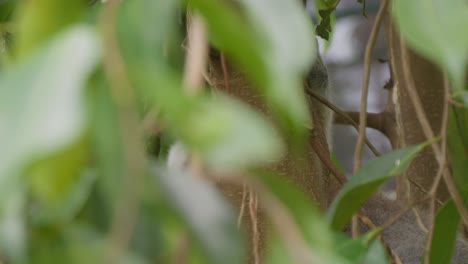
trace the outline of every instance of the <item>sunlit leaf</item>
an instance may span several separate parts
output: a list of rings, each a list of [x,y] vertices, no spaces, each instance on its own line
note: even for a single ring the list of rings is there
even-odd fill
[[[87,160],[87,155],[88,145],[86,140],[78,140],[77,142],[59,151],[35,161],[34,161],[32,165],[28,166],[25,173],[33,196],[38,199],[45,205],[55,206],[57,203],[61,203],[71,190],[77,181],[84,165]]]
[[[63,30],[67,27],[77,22],[80,17],[82,9],[86,2],[82,0],[69,0],[65,1],[57,0],[36,0],[34,1],[19,1],[19,5],[16,12],[17,28],[16,34],[17,36],[16,51],[20,56],[32,54],[30,52],[39,47],[49,40],[53,35]]]
[[[203,249],[209,263],[224,263],[228,264],[240,263],[244,263],[246,258],[242,238],[236,224],[236,217],[213,186],[204,180],[180,171],[168,170],[161,166],[155,165],[152,169],[157,183],[166,200],[184,220],[187,226],[197,241]]]
[[[87,170],[83,172],[66,190],[67,192],[61,195],[62,200],[52,203],[46,200],[46,203],[36,205],[38,210],[31,218],[31,222],[36,225],[55,224],[66,224],[70,223],[82,208],[89,197],[96,179],[96,172]]]
[[[380,185],[390,178],[405,171],[412,160],[428,143],[422,144],[393,151],[371,161],[364,165],[356,174],[352,176],[348,182],[340,191],[332,203],[327,213],[327,217],[331,224],[332,228],[339,230],[349,221],[352,216],[360,207],[377,189]]]
[[[412,1],[400,0],[394,0],[392,8],[393,16],[399,30],[410,46],[423,55],[439,65],[443,69],[447,70],[457,89],[459,92],[463,87],[464,77],[466,73],[466,65],[468,53],[468,34],[464,34],[463,28],[468,24],[468,6],[465,0],[453,0],[449,1],[439,0],[416,0]]]

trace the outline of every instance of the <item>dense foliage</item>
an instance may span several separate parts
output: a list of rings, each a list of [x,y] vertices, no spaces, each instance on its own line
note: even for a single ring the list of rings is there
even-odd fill
[[[314,26],[298,0],[238,0],[235,5],[219,0],[137,0],[88,3],[82,0],[42,0],[26,1],[0,0],[1,37],[0,112],[0,263],[99,263],[103,261],[130,263],[170,263],[182,255],[190,263],[242,263],[247,253],[245,238],[236,226],[237,214],[211,184],[185,172],[168,169],[165,164],[168,146],[178,139],[206,165],[221,172],[244,171],[257,182],[285,208],[307,249],[319,263],[387,263],[386,253],[374,230],[352,239],[339,232],[365,200],[387,179],[404,171],[415,155],[428,144],[417,145],[389,153],[364,165],[341,191],[325,216],[293,185],[272,173],[260,169],[260,165],[280,157],[288,144],[299,149],[307,139],[305,124],[311,121],[302,87],[302,79],[316,56]],[[464,1],[394,0],[391,5],[394,18],[407,42],[446,71],[452,84],[453,100],[466,107],[468,99],[465,77],[468,52],[468,34],[463,34],[460,25],[468,25],[468,7]],[[221,50],[245,71],[245,75],[265,97],[276,121],[275,125],[244,103],[227,95],[212,96],[210,92],[188,93],[184,65],[187,55],[182,45],[186,30],[187,9],[204,19],[210,45]],[[449,149],[459,189],[463,194],[468,188],[466,169],[468,156],[463,146],[467,136],[466,108],[457,109],[458,119],[451,117],[449,125]],[[286,233],[276,230],[267,259],[269,263],[291,263]],[[323,21],[317,29],[326,37],[332,28],[333,11],[340,1],[316,0]],[[444,218],[460,217],[452,203],[437,219],[435,236],[444,236]],[[450,252],[454,247],[448,243],[433,247],[433,257]],[[281,137],[285,130],[291,135],[285,140]]]

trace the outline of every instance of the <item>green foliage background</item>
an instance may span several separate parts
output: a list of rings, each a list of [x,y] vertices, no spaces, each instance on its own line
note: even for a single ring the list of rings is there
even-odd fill
[[[115,260],[124,263],[168,263],[173,260],[181,243],[188,241],[187,263],[244,263],[247,252],[244,235],[237,231],[235,211],[227,205],[220,193],[208,183],[180,172],[167,169],[164,164],[167,147],[176,139],[181,141],[207,164],[219,170],[246,170],[283,204],[299,229],[308,249],[322,263],[388,263],[382,246],[371,233],[355,239],[343,236],[337,231],[384,180],[402,171],[424,145],[412,147],[387,154],[363,167],[338,196],[327,216],[322,216],[311,202],[297,188],[271,173],[259,170],[259,164],[280,158],[287,143],[297,147],[305,143],[307,131],[303,126],[310,121],[301,81],[315,59],[314,28],[298,0],[237,0],[243,11],[242,17],[230,4],[215,0],[193,0],[188,2],[169,0],[108,1],[91,3],[81,0],[46,0],[24,1],[5,0],[0,2],[1,37],[0,108],[0,263],[97,263]],[[465,79],[468,45],[466,35],[450,29],[459,24],[468,25],[468,7],[460,0],[443,3],[439,1],[401,1],[393,1],[395,19],[409,43],[448,72],[453,82],[454,99],[467,104]],[[220,49],[240,67],[263,95],[279,125],[278,129],[244,103],[226,95],[211,96],[208,92],[190,97],[183,92],[183,74],[184,50],[180,44],[185,35],[184,14],[188,8],[203,18],[208,28],[210,45]],[[460,175],[467,158],[457,140],[464,141],[467,134],[452,130],[451,153],[462,191],[467,189],[466,178]],[[293,263],[285,246],[285,237],[275,231],[267,263]],[[318,30],[330,34],[334,8],[340,1],[315,1],[323,16]],[[144,120],[155,120],[164,130],[160,142],[145,124]],[[438,222],[457,214],[452,205],[440,217]],[[434,258],[451,251],[450,247],[439,246],[434,251]],[[454,15],[436,14],[429,2],[436,2],[440,10]],[[279,134],[287,130],[290,136],[285,143]],[[439,22],[438,27],[426,27]]]

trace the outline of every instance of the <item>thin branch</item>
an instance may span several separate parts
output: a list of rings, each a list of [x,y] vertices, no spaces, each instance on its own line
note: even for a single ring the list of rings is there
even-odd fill
[[[103,60],[104,66],[104,70],[110,84],[111,92],[113,98],[117,106],[120,132],[122,136],[122,140],[124,160],[124,169],[122,177],[122,190],[118,198],[108,237],[109,243],[107,244],[106,261],[109,263],[117,263],[126,252],[135,226],[139,209],[140,198],[139,193],[141,192],[143,176],[146,169],[146,159],[142,137],[142,130],[135,104],[135,95],[127,76],[127,72],[121,56],[116,36],[115,25],[117,15],[121,1],[114,0],[105,5],[99,22],[103,37],[103,41],[105,46]]]
[[[421,185],[412,179],[410,178],[406,179],[418,189],[425,194],[429,196],[430,191],[425,190]],[[444,204],[440,199],[436,198],[436,201],[440,207],[441,206]]]
[[[448,122],[449,108],[449,104],[448,100],[450,96],[448,76],[444,73],[444,99],[441,129],[440,127],[441,134],[442,156],[440,157],[443,161],[439,164],[439,168],[435,179],[432,186],[429,194],[431,198],[430,205],[430,228],[429,232],[427,236],[427,241],[424,253],[425,264],[429,264],[430,258],[430,249],[432,245],[432,242],[435,225],[435,211],[436,193],[443,175],[443,172],[446,166],[447,158],[447,132]]]
[[[355,150],[354,161],[355,159],[353,171],[354,173],[360,168],[361,162],[361,158],[365,135],[366,124],[367,118],[366,119],[367,109],[367,101],[369,84],[370,74],[371,57],[373,48],[375,44],[379,30],[387,8],[388,0],[382,0],[381,5],[378,12],[365,50],[364,62],[363,79],[361,99],[360,116],[359,135]]]
[[[414,200],[412,201],[408,204],[401,210],[391,219],[382,225],[381,226],[382,230],[383,230],[389,227],[395,223],[404,215],[409,211],[416,205],[422,203],[431,197],[429,196],[427,196],[417,201]]]
[[[192,96],[202,91],[204,82],[204,75],[208,57],[208,43],[206,29],[203,19],[200,15],[187,12],[187,28],[188,40],[186,52],[186,56],[183,81],[186,94]],[[190,153],[189,163],[188,161],[187,169],[195,175],[199,175],[200,176],[204,174],[203,164],[197,153]]]
[[[281,202],[263,186],[260,182],[252,180],[252,178],[246,178],[248,185],[253,187],[257,192],[261,200],[266,213],[278,232],[284,240],[284,244],[290,255],[294,261],[293,263],[304,264],[308,264],[319,263],[317,258],[307,245],[307,243],[294,220],[292,216]]]
[[[408,91],[411,101],[416,112],[417,118],[422,128],[424,134],[427,140],[432,140],[435,136],[431,128],[423,107],[422,103],[416,91],[414,80],[410,74],[411,73],[409,65],[410,62],[408,53],[403,39],[400,37],[400,48],[402,56],[402,62],[401,64],[403,72],[403,79],[408,86]],[[463,201],[456,187],[449,169],[446,166],[443,171],[443,178],[449,192],[455,203],[465,225],[468,225],[468,212],[464,206]],[[439,166],[443,167],[444,158],[443,153],[438,144],[431,144],[434,153]]]
[[[245,203],[247,195],[247,190],[245,182],[242,185],[242,192],[241,205],[237,221],[237,226],[239,229],[242,223],[242,219],[244,215],[245,207]]]
[[[315,152],[324,165],[326,166],[335,177],[342,187],[347,181],[347,179],[344,175],[339,169],[333,162],[330,158],[330,155],[328,150],[328,146],[323,146],[318,136],[314,134],[313,130],[312,133],[310,143],[312,148]]]
[[[306,93],[308,94],[316,100],[318,101],[330,109],[337,114],[339,118],[335,118],[335,122],[337,119],[342,120],[348,124],[352,125],[356,130],[357,131],[359,131],[359,125],[352,117],[348,116],[348,114],[337,107],[332,103],[322,96],[308,87],[307,86]],[[380,156],[381,155],[379,151],[375,148],[369,140],[368,140],[366,136],[364,139],[366,144],[376,156]]]
[[[258,227],[258,201],[257,196],[252,189],[249,192],[249,208],[252,230],[252,244],[253,258],[254,264],[259,264],[260,262],[260,256],[259,247],[260,239],[260,235]]]
[[[204,82],[204,74],[207,63],[208,53],[208,45],[206,28],[202,17],[196,14],[191,16],[189,12],[187,16],[188,45],[184,71],[184,84],[187,94],[191,95],[200,92],[201,89]]]
[[[224,52],[221,52],[221,56],[220,60],[222,68],[224,80],[225,90],[227,92],[231,91],[230,90],[229,83],[228,79],[229,80],[228,70],[225,58]]]
[[[385,134],[384,121],[385,116],[384,113],[369,113],[368,111],[367,115],[367,119],[366,124],[368,128],[372,128],[377,130]],[[359,112],[349,111],[345,111],[347,112],[343,112],[347,115],[345,119],[343,116],[337,116],[334,121],[335,124],[349,124],[349,120],[352,120],[356,125],[355,127],[358,131],[359,127],[359,117],[360,113]]]
[[[187,263],[187,259],[189,248],[189,238],[187,234],[183,233],[178,237],[178,241],[176,243],[175,247],[174,252],[172,255],[172,263],[175,264],[183,264]]]

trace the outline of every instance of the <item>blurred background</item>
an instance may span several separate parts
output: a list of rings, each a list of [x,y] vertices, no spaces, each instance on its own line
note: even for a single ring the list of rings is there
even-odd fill
[[[356,4],[356,0],[341,0],[336,12],[336,20],[330,45],[319,38],[320,53],[329,71],[333,94],[332,102],[344,111],[359,111],[363,73],[363,64],[364,52],[378,8],[378,0],[366,0],[367,18],[363,16],[361,6]],[[369,87],[368,112],[377,113],[385,108],[388,92],[383,87],[390,77],[388,69],[386,47],[384,32],[380,31],[373,52]],[[352,173],[354,150],[358,135],[357,131],[352,126],[344,125],[333,125],[333,150],[348,176]],[[367,135],[372,144],[382,153],[388,152],[391,148],[389,141],[383,134],[376,130],[368,128]],[[306,6],[315,23],[317,21],[315,13],[313,0],[309,0]],[[366,145],[362,156],[364,162],[375,156]]]

